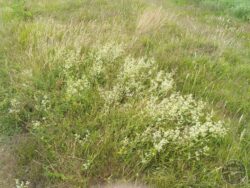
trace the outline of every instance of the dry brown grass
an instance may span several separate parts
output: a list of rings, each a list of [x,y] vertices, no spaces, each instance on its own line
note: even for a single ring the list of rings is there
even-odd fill
[[[139,184],[123,183],[118,183],[114,184],[102,185],[91,187],[94,188],[146,188],[146,186]]]
[[[162,8],[159,8],[155,9],[151,9],[145,10],[141,16],[139,16],[139,17],[136,29],[136,33],[139,34],[144,34],[150,32],[156,31],[160,29],[164,24],[166,19],[164,12],[163,13]]]

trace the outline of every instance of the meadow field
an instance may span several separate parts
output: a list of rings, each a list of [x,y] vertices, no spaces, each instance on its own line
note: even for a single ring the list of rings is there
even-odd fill
[[[250,1],[244,0],[66,0],[0,0],[0,188],[35,188],[108,187],[114,184],[137,184],[143,187],[170,188],[184,188],[249,187],[248,178],[250,174],[250,16]],[[223,179],[222,168],[231,160],[241,161],[247,173],[236,186]]]
[[[179,5],[183,5],[186,6],[191,4],[197,7],[199,7],[203,9],[207,9],[213,11],[213,14],[220,15],[224,15],[228,14],[229,15],[243,20],[248,21],[250,20],[250,1],[244,0],[192,0],[188,1],[184,0],[172,0],[175,2]]]

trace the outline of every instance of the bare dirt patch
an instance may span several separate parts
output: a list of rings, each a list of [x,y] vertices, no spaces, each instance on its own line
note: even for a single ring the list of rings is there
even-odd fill
[[[11,151],[12,151],[12,144],[13,144],[11,140],[3,137],[0,137],[0,187],[3,188],[8,188],[15,187],[15,182],[14,171],[15,163],[16,165],[15,159]]]

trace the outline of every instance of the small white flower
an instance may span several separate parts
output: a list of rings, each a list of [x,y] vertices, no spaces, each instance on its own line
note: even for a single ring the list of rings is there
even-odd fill
[[[86,163],[85,163],[82,165],[84,170],[88,170],[91,165],[91,161],[89,160],[87,160]]]
[[[19,179],[15,179],[16,187],[17,188],[29,188],[30,182],[29,181],[23,182],[25,181],[20,181]]]
[[[90,84],[86,76],[83,75],[81,79],[73,80],[74,79],[69,79],[67,82],[67,86],[66,95],[70,98],[76,96],[78,96],[80,93],[81,92],[85,90],[89,89],[90,85]]]
[[[21,104],[17,99],[13,98],[10,102],[9,114],[10,113],[15,113],[13,114],[18,113],[20,112],[20,104]]]

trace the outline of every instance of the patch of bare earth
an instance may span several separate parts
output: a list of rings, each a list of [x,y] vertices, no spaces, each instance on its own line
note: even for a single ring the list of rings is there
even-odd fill
[[[12,142],[8,139],[0,137],[0,188],[14,188],[15,186],[14,168],[16,163],[15,162],[14,156],[13,156],[11,151],[12,149]]]

